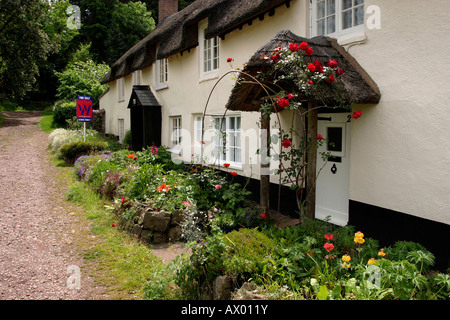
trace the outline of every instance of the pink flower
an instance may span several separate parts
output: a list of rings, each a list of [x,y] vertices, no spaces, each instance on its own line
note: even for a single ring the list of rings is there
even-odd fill
[[[328,243],[328,242],[324,244],[324,247],[327,252],[329,252],[333,250],[334,249],[334,245],[332,243]]]
[[[323,136],[321,134],[317,134],[317,140],[321,141],[322,139],[323,141]]]
[[[294,95],[292,94],[288,94],[288,96],[287,96],[289,100],[294,98]]]
[[[188,203],[190,202],[184,201],[181,203],[185,206],[189,206],[192,204]]]
[[[329,233],[327,233],[324,237],[325,239],[330,241],[331,240],[333,239],[333,235]]]
[[[123,197],[122,196],[120,202],[121,200],[121,204],[124,204],[128,202],[128,200],[127,200]]]
[[[221,187],[218,183],[216,186],[215,184],[215,189],[220,189]]]

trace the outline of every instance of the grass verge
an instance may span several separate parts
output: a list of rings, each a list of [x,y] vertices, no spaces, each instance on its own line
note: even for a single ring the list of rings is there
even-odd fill
[[[144,295],[144,287],[159,270],[164,267],[163,262],[151,252],[151,248],[140,243],[129,234],[111,226],[115,222],[114,215],[106,210],[105,206],[107,202],[100,198],[98,194],[83,182],[77,182],[72,180],[65,198],[80,207],[85,211],[85,217],[89,224],[89,237],[95,237],[96,241],[94,243],[80,239],[79,243],[81,254],[86,262],[94,266],[92,275],[100,285],[106,288],[106,292],[111,299],[124,300],[141,300]],[[70,170],[64,170],[68,175]]]

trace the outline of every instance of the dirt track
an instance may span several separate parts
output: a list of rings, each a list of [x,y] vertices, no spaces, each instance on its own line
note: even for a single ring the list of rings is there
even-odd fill
[[[51,300],[108,299],[101,288],[94,285],[72,239],[74,215],[67,206],[61,205],[61,199],[64,199],[64,190],[55,178],[58,169],[51,164],[48,155],[48,135],[39,128],[40,112],[19,112],[17,113],[1,113],[6,119],[0,129],[0,300]]]

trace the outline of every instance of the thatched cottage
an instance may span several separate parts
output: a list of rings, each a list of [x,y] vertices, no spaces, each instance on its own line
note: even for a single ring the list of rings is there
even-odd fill
[[[337,149],[332,150],[333,160],[323,164],[317,156],[315,171],[322,169],[313,188],[314,199],[308,203],[317,217],[339,225],[352,224],[366,233],[387,243],[399,240],[419,241],[436,255],[441,266],[448,266],[450,254],[446,244],[450,228],[450,150],[448,146],[450,131],[446,129],[450,92],[445,73],[450,67],[449,47],[450,5],[447,0],[420,1],[400,0],[198,0],[179,12],[176,0],[161,1],[166,7],[158,25],[149,35],[127,51],[113,66],[102,82],[110,86],[100,100],[100,108],[106,110],[106,132],[123,138],[127,130],[132,130],[134,148],[140,149],[154,144],[169,146],[177,158],[186,162],[201,160],[213,163],[229,163],[232,170],[258,184],[264,175],[257,150],[262,145],[259,107],[264,95],[260,87],[245,81],[245,75],[230,71],[238,67],[251,76],[268,69],[267,61],[260,57],[271,53],[278,46],[285,46],[292,42],[307,41],[315,53],[310,57],[324,62],[334,59],[346,71],[336,82],[340,99],[351,105],[351,110],[320,108],[320,102],[315,116],[308,120],[309,134],[319,133],[337,143]],[[270,128],[292,123],[293,114],[286,109],[271,119]],[[275,173],[267,177],[273,196],[271,204],[277,206],[279,178]],[[211,129],[220,125],[227,137],[217,137]],[[337,93],[330,90],[325,103],[332,104]],[[360,110],[363,116],[352,122],[352,113]],[[281,209],[289,211],[288,201],[283,197]],[[218,152],[217,146],[224,142],[227,150]],[[309,97],[304,103],[314,102],[314,97]],[[315,178],[316,172],[310,172],[309,177]]]

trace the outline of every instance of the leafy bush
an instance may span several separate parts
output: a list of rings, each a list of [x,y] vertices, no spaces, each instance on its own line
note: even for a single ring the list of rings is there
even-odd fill
[[[60,149],[60,157],[64,160],[69,163],[74,163],[76,159],[83,155],[95,154],[100,152],[106,150],[107,146],[106,142],[98,141],[77,141],[70,143],[64,144]]]
[[[76,117],[76,102],[75,100],[72,102],[68,102],[60,101],[56,102],[53,108],[53,123],[55,127],[61,127],[63,128],[67,126],[67,121],[72,119],[72,118]]]

